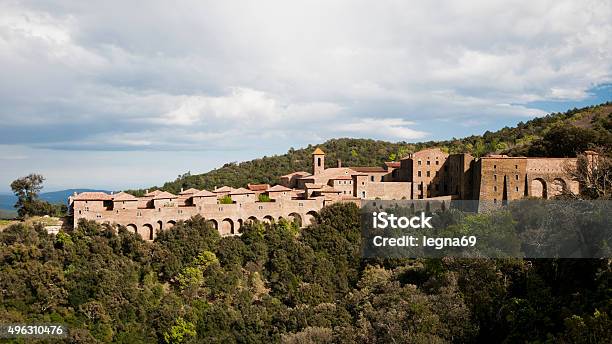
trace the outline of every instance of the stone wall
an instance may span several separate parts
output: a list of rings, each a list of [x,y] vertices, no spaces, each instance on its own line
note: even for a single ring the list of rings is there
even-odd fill
[[[200,204],[196,206],[178,207],[160,207],[152,209],[123,209],[107,210],[97,206],[94,211],[91,206],[87,212],[80,203],[84,201],[75,201],[74,223],[76,227],[80,218],[125,226],[131,230],[141,234],[145,240],[152,240],[158,231],[169,228],[181,220],[186,220],[198,214],[211,222],[223,235],[237,234],[239,229],[245,221],[254,220],[270,222],[284,218],[289,220],[296,219],[303,225],[307,225],[314,214],[323,207],[323,199],[316,199],[312,200],[280,200],[276,202],[265,202],[222,204]],[[102,201],[87,201],[90,205]]]
[[[527,183],[529,196],[549,198],[560,194],[565,189],[573,193],[579,193],[579,182],[569,179],[568,169],[575,169],[576,165],[577,159],[573,158],[526,158],[527,162]]]
[[[412,199],[412,183],[408,182],[366,182],[364,187],[362,189],[365,193],[367,199],[399,200],[404,199]],[[362,197],[359,194],[358,197]]]

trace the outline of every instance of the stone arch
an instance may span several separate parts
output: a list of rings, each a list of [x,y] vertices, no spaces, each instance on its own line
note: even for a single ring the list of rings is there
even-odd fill
[[[153,227],[152,225],[147,223],[148,224],[144,224],[140,230],[138,230],[138,235],[139,233],[143,240],[153,240]]]
[[[556,178],[552,181],[550,189],[550,197],[552,197],[560,195],[566,192],[567,190],[567,185],[566,181],[561,178]]]
[[[167,221],[166,227],[169,229],[176,225],[176,221],[172,220],[168,220],[170,221]]]
[[[159,220],[157,223],[157,229],[158,231],[162,231],[163,229],[163,221]]]
[[[228,235],[235,234],[234,229],[234,223],[231,219],[227,218],[226,218],[221,221],[221,225],[220,226],[219,231],[221,235]]]
[[[219,226],[217,221],[213,219],[206,220],[208,221],[206,222],[210,223],[213,228],[217,230],[219,229]]]
[[[302,218],[299,214],[294,212],[295,213],[290,213],[289,216],[292,220],[292,221],[297,223],[301,228],[302,224]]]
[[[313,210],[307,212],[304,221],[304,225],[306,225],[314,223],[316,220],[317,213]]]
[[[267,223],[272,223],[274,222],[274,218],[270,215],[266,215],[265,217],[264,215],[263,221]]]
[[[547,197],[547,190],[546,181],[541,178],[536,178],[531,181],[531,183],[530,187],[531,191],[530,195],[534,197],[542,198],[546,199]]]
[[[239,219],[237,220],[236,231],[238,231],[242,228],[243,224],[244,221],[241,219]]]
[[[133,233],[137,233],[137,226],[134,224],[128,224],[126,227],[129,232]]]
[[[256,222],[258,221],[257,217],[253,216],[251,216],[246,220],[252,222]]]

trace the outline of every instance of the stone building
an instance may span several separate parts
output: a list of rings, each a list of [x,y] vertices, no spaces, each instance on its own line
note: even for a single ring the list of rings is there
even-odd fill
[[[312,170],[308,172],[300,171],[281,176],[279,185],[249,184],[247,188],[217,187],[213,191],[193,189],[183,190],[177,195],[157,190],[145,193],[144,197],[136,197],[126,193],[108,194],[100,192],[85,192],[69,198],[75,226],[80,218],[125,226],[148,240],[152,240],[158,231],[170,228],[178,222],[200,214],[224,235],[238,234],[241,226],[247,221],[260,221],[271,222],[284,218],[306,225],[323,206],[338,202],[356,202],[375,199],[388,200],[417,199],[468,200],[486,200],[495,203],[530,197],[551,198],[565,191],[576,193],[580,190],[578,183],[567,177],[566,169],[575,167],[576,159],[511,157],[498,155],[476,158],[468,154],[448,154],[437,148],[426,149],[410,154],[397,162],[386,162],[384,166],[366,167],[343,167],[340,160],[335,168],[325,168],[325,153],[318,147],[312,154]],[[259,197],[263,194],[269,197]]]

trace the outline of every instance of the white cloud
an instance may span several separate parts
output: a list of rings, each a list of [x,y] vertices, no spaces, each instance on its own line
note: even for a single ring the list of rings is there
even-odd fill
[[[408,127],[415,125],[412,122],[397,118],[384,118],[380,119],[368,118],[364,118],[358,122],[341,125],[339,130],[357,136],[366,138],[374,136],[375,137],[388,137],[395,140],[411,140],[424,138],[428,134],[427,132],[414,130]]]
[[[150,0],[145,7],[110,1],[91,3],[60,1],[52,6],[37,2],[15,2],[0,4],[0,93],[0,120],[10,125],[9,131],[22,130],[33,145],[64,149],[74,147],[104,149],[195,149],[199,147],[218,147],[224,137],[240,138],[227,147],[298,146],[311,140],[350,135],[395,140],[434,139],[438,128],[426,127],[433,119],[439,123],[481,123],[484,115],[489,122],[544,114],[526,104],[535,101],[584,99],[592,86],[612,81],[612,7],[608,1],[514,1],[510,4],[485,1],[459,2],[332,1],[290,2],[193,1],[171,4]],[[32,135],[29,126],[71,125],[74,135]]]
[[[196,124],[209,124],[220,121],[234,124],[266,126],[277,126],[284,121],[300,122],[306,119],[320,119],[338,114],[342,109],[338,104],[322,102],[300,103],[284,102],[280,99],[264,92],[246,88],[234,87],[227,95],[217,96],[211,96],[201,95],[176,97],[177,107],[172,110],[152,119],[153,122],[168,125],[190,126]]]

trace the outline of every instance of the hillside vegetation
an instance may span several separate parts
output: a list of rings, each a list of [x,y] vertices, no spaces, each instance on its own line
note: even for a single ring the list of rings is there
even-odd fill
[[[360,209],[351,203],[328,206],[319,213],[316,222],[304,229],[282,220],[274,224],[248,223],[243,227],[241,236],[222,237],[202,217],[195,217],[159,234],[154,242],[145,242],[135,233],[83,220],[76,229],[67,229],[50,236],[40,225],[15,224],[0,233],[0,317],[6,323],[64,323],[69,329],[67,342],[78,343],[497,343],[610,343],[612,339],[611,300],[612,271],[609,259],[464,259],[448,257],[440,259],[361,259]],[[506,228],[515,222],[502,211],[465,217],[456,211],[439,215],[447,222],[461,226],[494,222]]]
[[[580,109],[573,109],[563,113],[555,113],[528,121],[518,123],[516,127],[506,127],[494,132],[487,131],[482,135],[476,135],[458,139],[412,143],[400,142],[394,143],[376,140],[343,138],[330,140],[318,145],[326,152],[326,167],[335,167],[339,158],[345,166],[382,166],[385,161],[398,160],[408,153],[431,147],[439,147],[450,153],[469,153],[477,157],[492,153],[503,153],[515,156],[575,156],[576,152],[598,147],[609,151],[612,146],[612,102]],[[228,163],[219,168],[203,174],[193,175],[189,173],[180,176],[174,181],[165,183],[160,189],[174,193],[179,192],[181,188],[213,189],[217,186],[227,185],[234,187],[244,186],[248,183],[278,183],[279,176],[295,171],[310,171],[311,154],[315,146],[310,145],[301,149],[290,149],[286,154],[261,158],[239,163]],[[142,195],[145,190],[130,190],[133,194]]]

